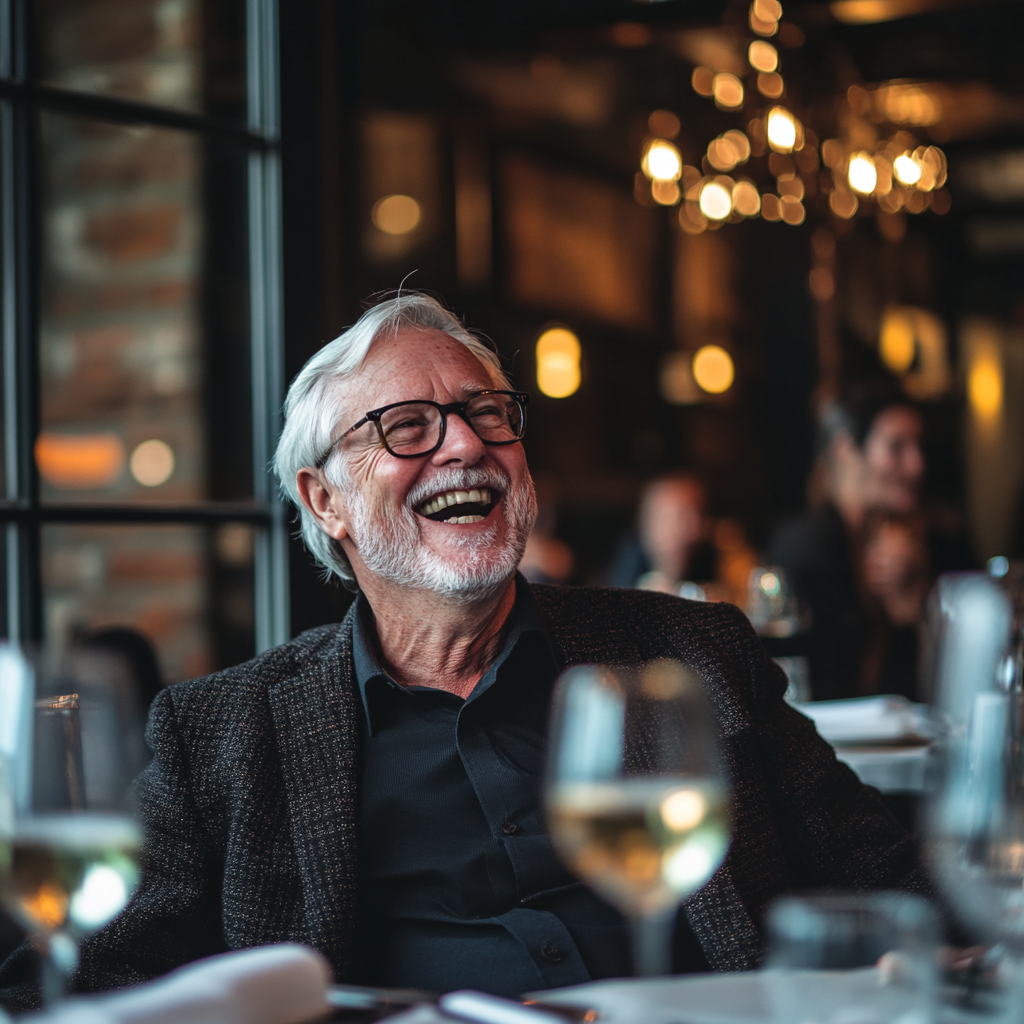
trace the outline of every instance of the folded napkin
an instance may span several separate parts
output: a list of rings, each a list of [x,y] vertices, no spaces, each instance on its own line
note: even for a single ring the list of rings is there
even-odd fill
[[[331,969],[320,953],[298,944],[281,944],[213,956],[181,968],[158,980],[106,995],[74,997],[45,1012],[23,1018],[32,1024],[216,1024],[301,1024],[329,1014],[327,991],[332,979]]]
[[[904,698],[892,695],[814,702],[799,705],[798,710],[813,720],[822,737],[832,744],[859,744],[903,743],[917,741],[925,742],[931,735],[925,706],[912,704]]]

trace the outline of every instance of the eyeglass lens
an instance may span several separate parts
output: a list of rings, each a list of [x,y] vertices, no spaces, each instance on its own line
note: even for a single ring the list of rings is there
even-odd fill
[[[391,408],[382,414],[379,421],[381,432],[388,448],[399,455],[414,455],[427,452],[436,447],[440,438],[442,414],[436,405],[425,403],[410,402]],[[468,401],[465,418],[480,438],[489,443],[507,443],[522,437],[523,409],[516,400],[506,395],[482,395]]]

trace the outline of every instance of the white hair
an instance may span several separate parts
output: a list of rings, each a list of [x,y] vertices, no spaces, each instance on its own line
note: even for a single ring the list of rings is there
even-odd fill
[[[289,387],[284,406],[285,422],[272,464],[284,494],[300,513],[302,538],[317,563],[352,589],[356,582],[349,560],[339,544],[324,532],[317,518],[302,504],[297,487],[297,472],[304,467],[314,467],[330,452],[323,469],[328,478],[339,487],[348,486],[348,476],[339,451],[330,447],[336,432],[350,418],[354,422],[368,410],[362,408],[342,409],[338,399],[338,385],[359,369],[377,338],[396,335],[403,328],[439,330],[466,346],[491,374],[495,387],[511,389],[496,352],[487,343],[468,331],[457,317],[429,295],[409,291],[370,307],[353,326],[312,355]]]

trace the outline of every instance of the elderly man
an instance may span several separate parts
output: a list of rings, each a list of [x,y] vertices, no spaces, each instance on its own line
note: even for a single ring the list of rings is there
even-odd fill
[[[876,796],[837,762],[808,721],[782,702],[785,681],[738,610],[645,592],[531,587],[515,573],[537,509],[522,444],[527,396],[511,390],[494,353],[432,299],[409,294],[380,304],[310,361],[291,386],[275,469],[301,512],[305,540],[324,567],[360,591],[349,615],[236,668],[163,691],[154,703],[148,732],[154,756],[139,786],[147,855],[143,883],[124,913],[84,947],[78,987],[93,990],[143,980],[208,953],[285,940],[303,941],[325,953],[339,978],[442,990],[467,986],[508,994],[630,972],[623,919],[569,874],[551,850],[538,805],[548,703],[554,678],[565,665],[678,657],[701,673],[716,711],[733,786],[734,840],[726,863],[679,914],[675,951],[677,970],[751,968],[760,961],[762,912],[775,895],[794,886],[835,885],[856,888],[919,884],[908,840]]]

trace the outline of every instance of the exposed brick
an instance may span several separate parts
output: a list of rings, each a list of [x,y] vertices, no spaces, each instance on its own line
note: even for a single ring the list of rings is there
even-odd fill
[[[112,209],[95,215],[87,222],[83,232],[83,240],[88,247],[100,252],[113,262],[125,262],[155,257],[165,253],[173,247],[179,235],[182,219],[182,209],[169,203],[131,208]]]

